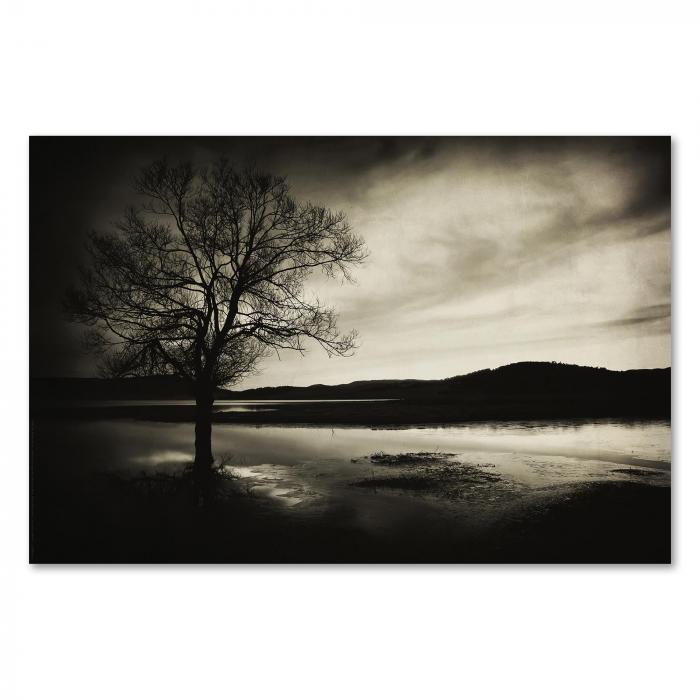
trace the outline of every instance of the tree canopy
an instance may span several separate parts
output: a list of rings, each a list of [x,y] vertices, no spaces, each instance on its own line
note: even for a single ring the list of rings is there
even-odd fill
[[[161,159],[143,170],[134,184],[140,203],[128,209],[114,232],[90,234],[88,245],[90,264],[81,268],[80,283],[69,290],[67,307],[72,319],[88,324],[87,342],[101,355],[102,373],[113,376],[174,374],[208,387],[230,384],[254,370],[259,358],[271,350],[303,350],[305,340],[317,341],[329,354],[348,355],[355,348],[356,332],[342,333],[337,329],[335,310],[304,294],[304,283],[315,270],[351,281],[350,270],[367,255],[363,240],[353,233],[343,213],[293,199],[286,179],[252,169],[238,170],[224,158],[214,165],[197,171],[188,163],[172,165]]]

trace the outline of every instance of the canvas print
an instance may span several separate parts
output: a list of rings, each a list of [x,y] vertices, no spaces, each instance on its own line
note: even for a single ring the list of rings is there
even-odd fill
[[[671,554],[671,140],[661,137],[47,137],[30,138],[30,561],[36,563],[669,563]]]

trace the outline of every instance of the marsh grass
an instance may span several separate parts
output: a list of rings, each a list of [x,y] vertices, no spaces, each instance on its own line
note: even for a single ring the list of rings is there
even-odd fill
[[[242,495],[252,495],[247,489],[241,490],[238,486],[241,481],[239,475],[230,469],[231,455],[223,455],[207,471],[199,473],[195,470],[193,462],[187,464],[182,471],[176,473],[159,471],[152,473],[142,472],[139,476],[130,478],[114,477],[120,483],[122,490],[139,492],[150,500],[184,495],[194,499],[200,506],[213,499],[225,499]]]
[[[611,473],[618,473],[623,475],[638,476],[645,477],[651,474],[656,474],[661,473],[657,470],[645,469],[641,469],[630,467],[623,468],[613,469],[612,468]]]
[[[380,451],[369,455],[368,458],[373,464],[380,464],[386,466],[427,466],[435,464],[438,461],[443,461],[450,457],[455,457],[457,453],[433,452],[422,451],[420,452],[411,452],[395,454],[388,454]]]
[[[502,476],[489,470],[494,469],[494,464],[470,464],[448,459],[457,455],[453,453],[431,452],[403,453],[393,455],[380,452],[369,456],[371,463],[386,466],[404,468],[400,473],[370,477],[355,481],[353,485],[361,488],[394,489],[421,493],[456,500],[465,497],[470,490],[502,481]]]

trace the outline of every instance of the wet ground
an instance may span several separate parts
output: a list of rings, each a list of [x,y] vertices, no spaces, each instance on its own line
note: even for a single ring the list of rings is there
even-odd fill
[[[194,504],[183,485],[192,447],[192,425],[124,420],[80,422],[43,419],[33,424],[35,559],[41,561],[498,561],[667,561],[670,557],[670,426],[665,422],[491,423],[396,430],[225,425],[215,425],[213,439],[221,467],[216,493],[207,505]]]

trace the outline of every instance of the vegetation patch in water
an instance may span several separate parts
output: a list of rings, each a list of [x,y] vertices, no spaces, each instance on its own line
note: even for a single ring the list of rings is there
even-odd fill
[[[379,488],[404,490],[453,499],[462,498],[469,490],[503,480],[499,474],[489,471],[496,465],[490,464],[469,464],[447,459],[453,454],[421,452],[389,455],[380,452],[370,456],[372,463],[392,466],[415,467],[395,474],[373,476],[356,481],[353,485],[362,488]]]
[[[456,456],[456,453],[433,452],[411,452],[395,454],[389,454],[382,452],[377,452],[369,455],[369,460],[374,464],[380,464],[386,466],[426,466],[434,464],[437,462],[444,462],[446,458]]]
[[[621,468],[609,470],[613,473],[618,473],[623,475],[642,476],[647,476],[661,473],[657,470],[632,468]]]

